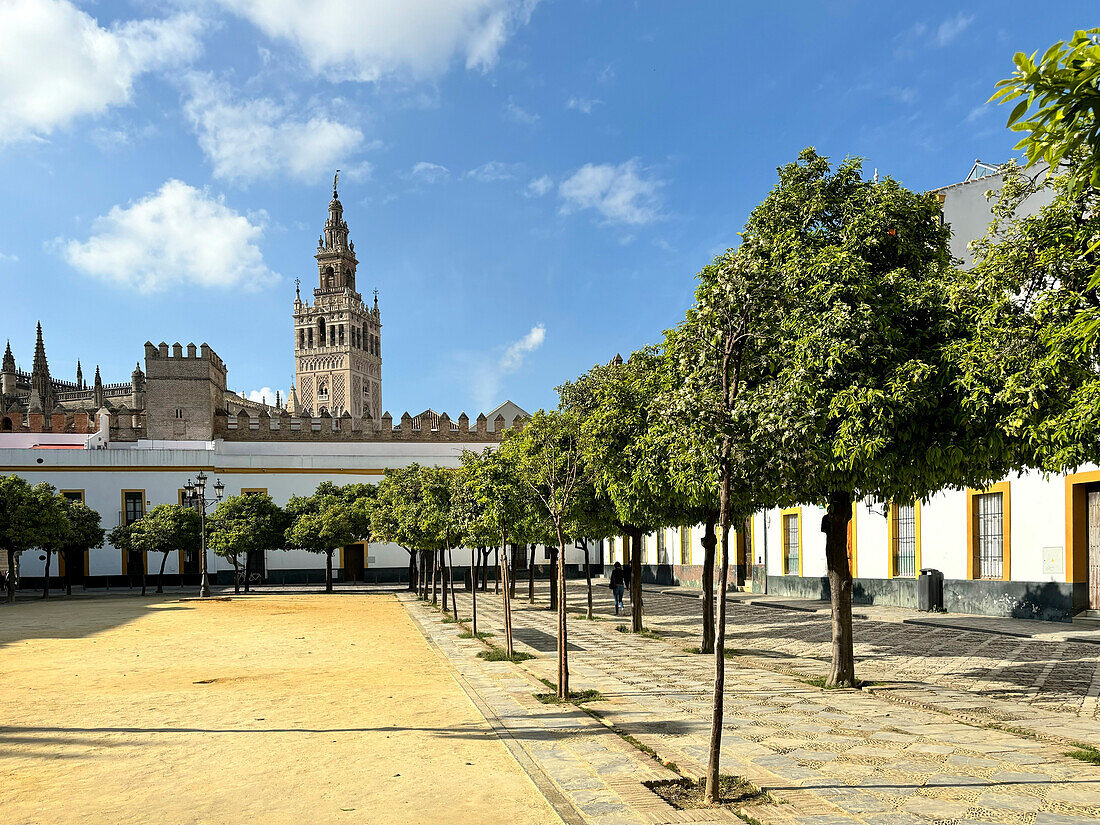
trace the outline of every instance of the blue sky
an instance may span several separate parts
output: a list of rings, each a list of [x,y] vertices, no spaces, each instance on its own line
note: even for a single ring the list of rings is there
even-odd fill
[[[1097,22],[1094,3],[995,2],[946,3],[527,0],[209,0],[203,2],[0,0],[0,336],[10,338],[21,368],[30,368],[36,320],[42,319],[52,373],[70,379],[80,357],[87,376],[100,363],[105,380],[126,380],[146,341],[207,341],[228,364],[231,389],[289,388],[293,380],[291,307],[296,277],[308,296],[316,282],[315,245],[325,217],[333,170],[341,168],[341,197],[359,259],[358,284],[365,295],[378,288],[383,316],[383,404],[394,416],[427,408],[474,415],[508,397],[530,410],[555,404],[554,386],[613,356],[657,340],[688,308],[696,271],[735,241],[747,214],[774,184],[776,168],[809,144],[835,159],[853,154],[915,189],[961,181],[975,158],[996,162],[1011,157],[1015,138],[1002,127],[1008,113],[983,104],[1019,49],[1033,52]]]

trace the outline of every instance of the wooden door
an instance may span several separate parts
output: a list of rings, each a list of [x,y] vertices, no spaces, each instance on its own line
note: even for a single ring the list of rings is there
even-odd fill
[[[1100,488],[1089,488],[1086,493],[1087,537],[1088,547],[1088,579],[1089,607],[1094,610],[1100,610]]]
[[[365,580],[365,569],[364,546],[361,544],[347,546],[344,550],[344,566],[343,577],[344,581],[358,581],[360,582]]]

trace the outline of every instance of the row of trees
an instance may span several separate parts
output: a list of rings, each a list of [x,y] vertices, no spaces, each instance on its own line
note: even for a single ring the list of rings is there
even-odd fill
[[[81,563],[88,549],[102,546],[105,536],[98,513],[82,503],[58,494],[52,486],[44,483],[33,485],[18,476],[0,476],[0,547],[7,555],[7,601],[14,601],[16,590],[16,561],[22,552],[39,549],[44,555],[47,586],[42,594],[48,596],[48,583],[54,555],[65,560],[67,573],[75,563]],[[66,589],[71,594],[71,576],[66,576]]]
[[[989,235],[975,244],[976,265],[964,272],[949,253],[950,232],[935,194],[911,192],[892,179],[865,179],[858,158],[834,166],[811,148],[778,170],[778,183],[747,219],[740,242],[701,271],[693,307],[661,343],[594,369],[560,388],[559,410],[541,414],[501,445],[558,538],[619,534],[628,538],[634,589],[639,587],[640,538],[655,527],[706,523],[704,649],[714,652],[715,678],[707,797],[717,797],[724,686],[725,599],[730,559],[729,529],[762,509],[817,503],[826,508],[822,524],[833,614],[831,686],[856,685],[851,618],[852,580],[846,543],[855,500],[908,503],[949,488],[984,487],[1017,469],[1063,472],[1100,457],[1100,180],[1100,29],[1052,46],[1041,58],[1016,55],[1017,70],[995,97],[1018,101],[1008,124],[1023,133],[1029,167],[1046,162],[1046,175],[1006,168]],[[559,604],[560,691],[567,691],[565,611]],[[714,546],[719,545],[717,626],[711,643]],[[1048,189],[1050,204],[1023,216],[1020,205],[1040,189]],[[640,629],[641,594],[635,590],[633,628]]]

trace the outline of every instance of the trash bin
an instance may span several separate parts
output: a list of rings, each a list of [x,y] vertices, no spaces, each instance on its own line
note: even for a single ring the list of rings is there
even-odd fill
[[[941,571],[931,568],[923,568],[920,572],[917,585],[918,589],[918,609],[926,612],[944,612],[943,582],[944,578]]]

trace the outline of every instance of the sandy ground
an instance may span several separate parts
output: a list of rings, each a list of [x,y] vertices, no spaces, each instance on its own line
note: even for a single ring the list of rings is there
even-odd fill
[[[95,823],[559,822],[555,814],[391,595],[267,596],[204,603],[129,597],[34,603],[0,608],[0,822]]]

